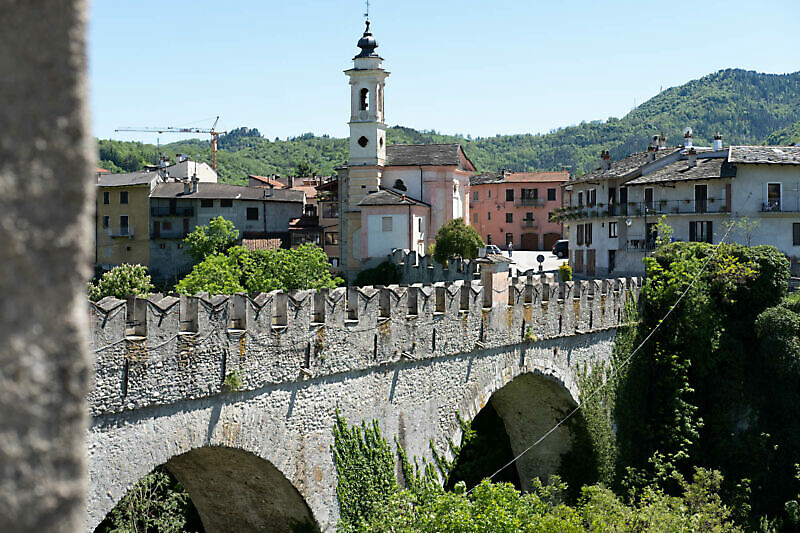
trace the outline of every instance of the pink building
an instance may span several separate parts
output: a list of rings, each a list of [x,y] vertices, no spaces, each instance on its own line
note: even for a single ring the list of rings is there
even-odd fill
[[[506,247],[510,242],[517,250],[550,250],[555,242],[562,237],[562,227],[560,223],[550,221],[553,211],[561,205],[562,185],[569,180],[569,172],[515,172],[503,171],[499,173],[485,173],[473,175],[470,179],[470,197],[469,208],[471,225],[477,230],[486,243]]]

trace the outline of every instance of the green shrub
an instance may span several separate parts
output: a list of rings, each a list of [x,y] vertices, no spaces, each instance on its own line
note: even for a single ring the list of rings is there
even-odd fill
[[[145,298],[154,289],[147,267],[141,265],[127,264],[122,264],[103,274],[96,285],[90,282],[88,288],[90,301],[98,301],[107,296],[123,299],[132,295]]]

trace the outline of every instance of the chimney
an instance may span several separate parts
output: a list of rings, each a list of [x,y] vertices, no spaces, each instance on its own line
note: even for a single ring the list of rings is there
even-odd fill
[[[660,149],[666,149],[667,147],[667,143],[666,138],[663,132],[660,132],[659,136],[657,138],[657,148]]]
[[[191,188],[193,193],[196,193],[198,190],[199,179],[195,173],[191,179],[191,183],[192,187]]]
[[[609,170],[611,167],[611,161],[610,154],[607,150],[603,150],[602,152],[601,150],[601,167],[600,165],[601,170]]]
[[[693,146],[691,147],[687,150],[686,155],[687,153],[688,164],[689,168],[693,168],[697,166],[697,153]]]
[[[723,145],[722,138],[721,134],[717,133],[714,137],[713,144],[713,150],[716,151],[720,151],[723,149]]]
[[[289,189],[293,188],[294,182],[294,177],[290,175],[288,176],[287,177],[287,185]]]
[[[192,187],[188,178],[184,178],[180,181],[182,181],[184,187],[183,194],[189,194],[191,193],[191,189]]]
[[[684,135],[685,141],[685,148],[688,149],[692,147],[692,143],[693,133],[691,128],[689,127],[690,128],[686,128]]]
[[[656,144],[653,143],[648,146],[647,155],[647,160],[648,162],[652,162],[656,160],[656,153],[658,149]],[[657,137],[654,137],[654,141],[658,142],[657,141]]]

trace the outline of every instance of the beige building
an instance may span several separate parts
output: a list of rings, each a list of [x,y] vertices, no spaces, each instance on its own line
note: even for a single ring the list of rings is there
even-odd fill
[[[142,171],[128,174],[98,174],[96,193],[96,223],[95,227],[96,243],[95,263],[106,269],[124,263],[148,265],[150,260],[149,227],[150,223],[150,194],[159,181],[159,172]]]

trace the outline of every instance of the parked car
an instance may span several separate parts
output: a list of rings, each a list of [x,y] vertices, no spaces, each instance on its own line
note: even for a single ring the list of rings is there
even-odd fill
[[[500,249],[495,245],[490,244],[486,246],[486,253],[489,254],[495,254],[500,255],[502,254]]]
[[[568,240],[558,240],[554,245],[551,252],[559,258],[564,258],[568,257],[569,253],[568,246]]]

